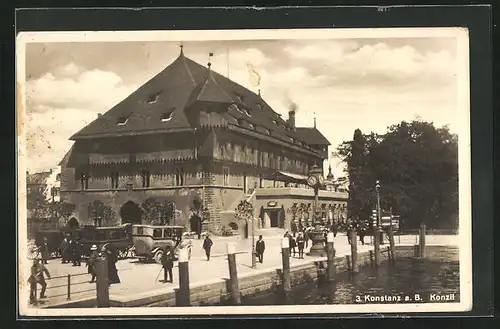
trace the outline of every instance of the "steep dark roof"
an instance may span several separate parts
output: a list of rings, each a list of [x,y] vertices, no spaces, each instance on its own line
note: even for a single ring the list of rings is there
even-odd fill
[[[310,145],[327,145],[325,146],[331,145],[329,141],[321,134],[317,128],[303,127],[297,127],[296,129],[296,133],[299,139]]]
[[[222,75],[199,64],[188,58],[181,52],[178,58],[162,71],[122,101],[71,137],[73,140],[103,136],[115,136],[173,131],[192,128],[186,116],[185,110],[197,102],[231,104],[228,111],[221,113],[213,113],[205,118],[200,118],[200,124],[206,125],[223,126],[230,124],[259,132],[302,147],[299,142],[310,143],[306,140],[311,138],[308,134],[293,131],[286,121],[265,102],[260,96]],[[321,136],[321,144],[330,143],[316,130],[314,134],[314,140]],[[171,113],[171,120],[160,120],[167,113]],[[118,122],[124,123],[119,126]]]
[[[58,166],[66,166],[68,163],[74,148],[74,143],[64,156],[59,163]]]

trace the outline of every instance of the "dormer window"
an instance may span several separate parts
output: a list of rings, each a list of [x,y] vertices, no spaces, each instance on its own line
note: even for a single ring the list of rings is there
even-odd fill
[[[249,123],[249,125],[250,129],[251,129],[255,130],[256,128],[254,124]]]
[[[233,103],[233,104],[230,105],[230,109],[235,110],[236,110],[241,113],[243,114],[243,112],[239,107],[238,105]]]
[[[250,117],[251,115],[251,110],[246,108],[245,107],[244,111],[246,115]]]
[[[125,125],[128,121],[128,117],[124,116],[120,117],[117,120],[117,125],[120,126],[121,126]]]
[[[173,112],[171,111],[167,111],[169,112],[165,112],[161,117],[161,121],[163,122],[167,122],[171,120],[172,118],[172,116]]]
[[[150,104],[156,103],[159,97],[159,94],[161,93],[154,93],[156,94],[152,94],[148,96],[147,103]]]
[[[271,130],[267,129],[266,128],[266,133],[267,135],[271,135]]]
[[[259,102],[256,106],[257,106],[257,109],[262,110],[262,106]]]
[[[273,124],[276,125],[277,125],[277,121],[275,120],[273,120]]]
[[[244,101],[244,96],[238,93],[235,93],[235,95],[239,101],[243,103]]]

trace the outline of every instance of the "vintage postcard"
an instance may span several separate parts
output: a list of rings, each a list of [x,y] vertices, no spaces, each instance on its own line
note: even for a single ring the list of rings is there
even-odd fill
[[[315,314],[466,311],[472,308],[471,204],[469,112],[469,31],[461,28],[412,28],[404,29],[333,29],[118,32],[22,32],[17,38],[18,230],[18,301],[21,316],[64,316],[79,317],[100,315]]]

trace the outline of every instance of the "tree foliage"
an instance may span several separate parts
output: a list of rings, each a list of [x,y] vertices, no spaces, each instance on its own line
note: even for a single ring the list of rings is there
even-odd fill
[[[169,224],[172,220],[175,214],[175,205],[170,201],[166,201],[162,202],[153,197],[150,197],[144,201],[141,205],[141,207],[145,221],[153,225],[164,225]]]
[[[235,217],[237,220],[252,221],[254,217],[254,209],[252,204],[245,200],[242,200],[238,205],[235,210]]]
[[[89,204],[89,208],[91,216],[94,220],[99,220],[101,224],[102,225],[106,225],[111,223],[115,220],[116,216],[115,212],[112,210],[111,206],[104,204],[102,201],[98,200],[94,200],[93,202]]]
[[[342,143],[337,150],[337,154],[346,164],[346,171],[349,181],[348,215],[354,221],[367,220],[376,204],[376,195],[375,184],[378,179],[381,183],[380,196],[382,209],[388,210],[392,208],[393,212],[400,214],[406,228],[416,228],[423,220],[429,227],[440,228],[456,228],[458,212],[458,138],[445,127],[437,128],[431,123],[423,121],[404,122],[391,126],[385,134],[379,135],[373,133],[363,135],[360,130],[356,130],[352,141]]]

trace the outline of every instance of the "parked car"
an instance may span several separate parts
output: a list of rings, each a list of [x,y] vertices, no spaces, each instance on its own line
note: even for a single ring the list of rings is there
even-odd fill
[[[139,260],[144,262],[153,260],[158,263],[161,263],[161,259],[163,256],[163,251],[166,246],[169,245],[174,249],[175,258],[177,259],[179,250],[179,244],[185,229],[183,226],[170,226],[166,225],[162,226],[144,225],[132,225],[132,242],[135,249],[135,255]]]

